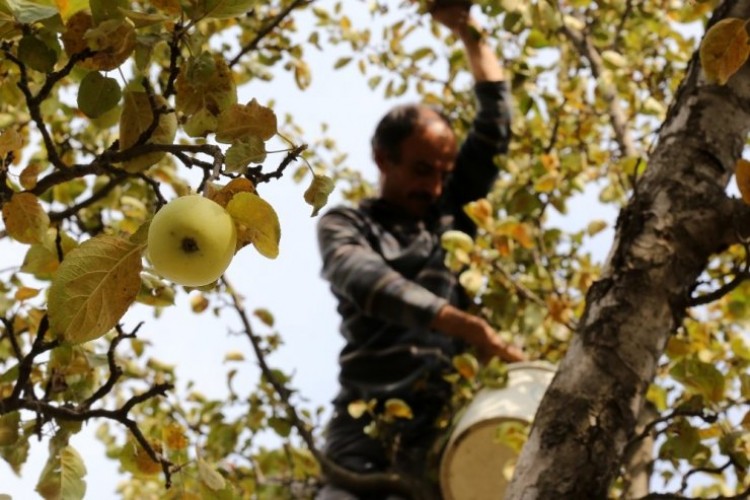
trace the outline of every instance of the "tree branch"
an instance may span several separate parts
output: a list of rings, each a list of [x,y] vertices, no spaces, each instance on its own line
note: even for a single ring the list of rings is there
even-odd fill
[[[616,89],[611,85],[600,85],[599,87],[603,98],[608,105],[608,111],[614,132],[622,156],[638,157],[638,151],[628,130],[626,117],[618,100]],[[593,76],[598,79],[605,70],[603,62],[599,53],[587,36],[566,25],[564,21],[561,30],[577,49],[583,58],[588,61]]]
[[[384,490],[410,495],[416,500],[422,499],[422,495],[417,486],[419,478],[406,478],[394,473],[383,473],[361,474],[344,468],[332,461],[317,448],[314,437],[307,425],[299,416],[294,406],[290,400],[291,391],[280,382],[265,360],[265,355],[258,341],[258,337],[254,334],[240,297],[224,276],[222,280],[231,299],[233,306],[239,317],[246,335],[250,341],[252,347],[262,373],[279,396],[283,404],[290,422],[297,431],[315,458],[320,464],[324,474],[333,480],[336,484],[358,492],[370,492]]]
[[[314,0],[294,0],[275,17],[259,30],[254,38],[243,47],[235,57],[231,59],[228,65],[231,68],[238,63],[242,56],[256,49],[261,41],[276,28],[280,25],[283,20],[295,9],[304,5],[313,3]]]

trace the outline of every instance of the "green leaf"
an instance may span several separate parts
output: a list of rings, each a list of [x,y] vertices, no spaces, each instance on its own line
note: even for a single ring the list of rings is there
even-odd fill
[[[291,432],[292,428],[291,424],[288,420],[277,417],[270,417],[268,420],[268,426],[272,429],[281,437],[285,438],[289,436]]]
[[[327,204],[328,198],[335,186],[332,179],[324,175],[315,174],[310,185],[304,194],[304,200],[313,207],[312,217],[316,216],[320,210],[322,208]]]
[[[700,361],[696,359],[685,358],[677,363],[670,371],[670,375],[676,380],[684,385],[689,389],[705,397],[707,400],[715,403],[720,401],[724,397],[725,385],[725,377],[714,365]]]
[[[0,416],[0,446],[7,446],[15,444],[19,437],[20,417],[20,413],[16,411]]]
[[[517,453],[520,453],[521,449],[525,443],[528,437],[529,427],[525,422],[510,421],[499,423],[496,431],[494,441],[505,445]]]
[[[90,9],[95,25],[110,19],[121,19],[125,17],[121,9],[128,9],[130,1],[126,0],[89,0],[85,3],[90,3]]]
[[[206,17],[215,18],[234,18],[242,16],[252,8],[259,4],[261,0],[195,0],[190,3],[190,7],[186,6],[186,10],[191,19],[196,20]]]
[[[53,2],[41,0],[6,0],[7,4],[17,21],[22,24],[32,24],[54,16],[59,13],[58,9]]]
[[[56,499],[71,500],[78,500],[83,499],[86,491],[86,483],[83,479],[87,472],[83,461],[77,451],[71,446],[65,446],[58,451],[53,449],[40,477],[36,490],[42,497],[48,500]]]
[[[65,341],[73,343],[81,343],[101,337],[116,325],[135,299],[140,288],[141,254],[143,247],[124,239],[108,235],[101,235],[84,242],[81,246],[71,251],[61,264],[52,282],[49,292],[48,311],[51,331]]]
[[[210,490],[217,491],[224,489],[226,483],[224,478],[210,465],[204,459],[198,458],[198,472],[201,480]]]
[[[266,158],[266,150],[264,141],[258,136],[254,135],[250,135],[234,141],[226,153],[225,158],[227,172],[234,173],[242,173],[250,163],[262,163]]]
[[[336,61],[334,65],[334,69],[339,69],[347,65],[351,62],[353,58],[351,57],[341,57]]]
[[[78,106],[81,111],[90,118],[96,118],[115,107],[121,99],[121,89],[116,79],[102,76],[99,72],[92,71],[85,76],[80,85],[78,93]]]
[[[34,35],[24,35],[20,41],[18,47],[18,57],[24,64],[30,68],[40,72],[47,73],[52,71],[57,61],[57,53],[42,40]]]

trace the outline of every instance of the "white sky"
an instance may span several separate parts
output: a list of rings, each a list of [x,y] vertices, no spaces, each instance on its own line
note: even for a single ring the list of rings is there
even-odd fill
[[[296,185],[289,176],[262,186],[261,194],[277,209],[282,226],[281,255],[275,260],[266,259],[250,248],[243,249],[235,258],[226,275],[244,296],[248,310],[266,307],[276,316],[276,328],[286,344],[269,359],[270,364],[294,375],[292,385],[310,402],[309,408],[326,405],[336,392],[337,354],[341,347],[335,304],[326,284],[319,277],[320,264],[315,236],[315,219],[310,217],[310,207],[301,199],[306,185]],[[330,69],[345,49],[333,49],[322,53],[310,48],[306,54],[313,71],[313,84],[303,93],[297,89],[290,74],[280,71],[272,83],[253,83],[251,88],[241,88],[240,103],[255,97],[262,104],[275,99],[277,114],[291,113],[313,141],[322,121],[327,122],[340,148],[349,154],[349,165],[364,169],[369,180],[376,180],[376,171],[370,160],[369,137],[378,119],[392,105],[417,99],[412,93],[395,100],[385,101],[379,91],[373,93],[354,66],[337,71]],[[218,320],[208,312],[198,315],[191,313],[185,293],[179,293],[176,307],[166,309],[159,320],[151,319],[149,308],[130,311],[123,320],[126,328],[131,328],[141,319],[147,320],[138,337],[152,342],[151,355],[163,362],[176,366],[180,390],[190,380],[194,381],[197,389],[212,398],[223,398],[226,392],[224,355],[231,350],[243,351],[248,361],[232,385],[239,394],[247,394],[257,381],[250,346],[244,337],[227,334],[230,328],[237,330],[238,323],[229,310]],[[103,446],[92,437],[99,423],[94,422],[70,442],[82,455],[88,469],[86,498],[105,499],[115,497],[114,488],[119,480],[116,463],[105,458]],[[34,488],[46,456],[46,442],[33,444],[30,460],[23,468],[23,478],[17,478],[4,461],[0,461],[0,491],[17,499],[35,498]],[[571,203],[566,225],[579,229],[587,225],[593,197],[587,196]],[[0,269],[21,261],[24,248],[0,244]],[[355,25],[370,23],[363,2],[346,2]],[[611,228],[596,237],[594,248],[597,260],[602,260],[612,238]],[[597,209],[603,212],[598,217],[614,222],[614,212],[610,209]],[[319,4],[331,5],[333,1],[325,0]],[[334,192],[332,202],[339,200]]]

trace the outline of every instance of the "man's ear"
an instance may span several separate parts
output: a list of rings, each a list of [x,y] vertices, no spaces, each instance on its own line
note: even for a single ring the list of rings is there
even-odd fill
[[[386,153],[381,148],[373,149],[372,156],[373,160],[381,173],[385,172],[389,163]]]

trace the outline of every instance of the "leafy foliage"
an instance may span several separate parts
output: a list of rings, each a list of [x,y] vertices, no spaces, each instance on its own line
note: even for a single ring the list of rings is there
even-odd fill
[[[356,201],[374,192],[327,136],[307,146],[287,137],[305,136],[291,118],[279,120],[273,104],[238,103],[237,87],[288,72],[301,90],[316,76],[306,52],[336,46],[344,52],[335,64],[338,71],[358,71],[374,91],[390,99],[415,90],[427,104],[440,104],[463,136],[476,109],[466,89],[466,58],[455,41],[413,8],[393,2],[329,2],[233,0],[0,0],[0,195],[5,237],[27,247],[24,262],[3,262],[0,303],[0,455],[16,472],[25,463],[32,435],[51,434],[49,459],[36,490],[45,497],[81,498],[85,491],[85,462],[67,442],[84,420],[98,420],[108,456],[132,477],[120,492],[124,498],[176,497],[189,490],[212,498],[309,496],[320,474],[314,429],[316,414],[303,408],[288,375],[267,365],[265,358],[282,343],[268,310],[254,311],[265,333],[254,333],[242,301],[226,279],[190,296],[196,315],[219,303],[236,313],[264,374],[252,391],[241,395],[231,387],[236,368],[227,369],[228,401],[189,391],[184,398],[167,398],[176,383],[173,369],[148,356],[148,343],[122,328],[121,319],[135,300],[160,311],[184,291],[141,265],[148,219],[170,196],[201,192],[227,209],[238,228],[238,252],[251,243],[263,257],[274,258],[281,252],[282,229],[273,206],[261,196],[263,184],[283,176],[291,162],[306,161],[292,176],[299,181],[312,172],[304,199],[318,214],[336,183],[345,199]],[[512,82],[514,117],[511,150],[497,161],[501,175],[491,195],[464,208],[479,229],[476,238],[454,232],[443,237],[447,261],[474,300],[475,312],[486,317],[506,340],[522,345],[533,359],[560,360],[584,310],[586,293],[602,271],[587,249],[610,229],[597,208],[573,225],[561,223],[576,200],[597,195],[602,208],[620,207],[631,194],[645,168],[650,147],[698,42],[690,35],[718,3],[609,0],[476,0],[474,10],[483,13],[484,36],[504,57]],[[746,245],[734,245],[715,258],[696,289],[695,309],[668,344],[648,398],[661,415],[644,430],[657,436],[656,469],[668,490],[692,495],[735,494],[747,490],[750,391]],[[748,58],[746,19],[731,19],[712,25],[698,51],[706,78],[720,85],[735,77]],[[438,425],[449,426],[454,412],[480,385],[503,385],[503,366],[480,366],[469,353],[454,360],[455,405]],[[403,400],[354,403],[350,414],[375,418],[367,432],[387,437],[389,425],[414,416]],[[526,435],[517,428],[499,429],[498,438],[520,447]],[[366,9],[374,22],[356,26],[348,9]],[[747,200],[748,169],[745,161],[737,167],[739,188]],[[257,444],[264,433],[273,432],[282,444],[270,450]],[[304,33],[295,18],[305,10],[317,25]],[[287,145],[283,158],[275,157],[267,143],[277,138]],[[429,32],[441,44],[428,45],[416,35]],[[245,362],[243,353],[229,353],[227,364]],[[623,478],[613,486],[613,495],[625,486]]]

